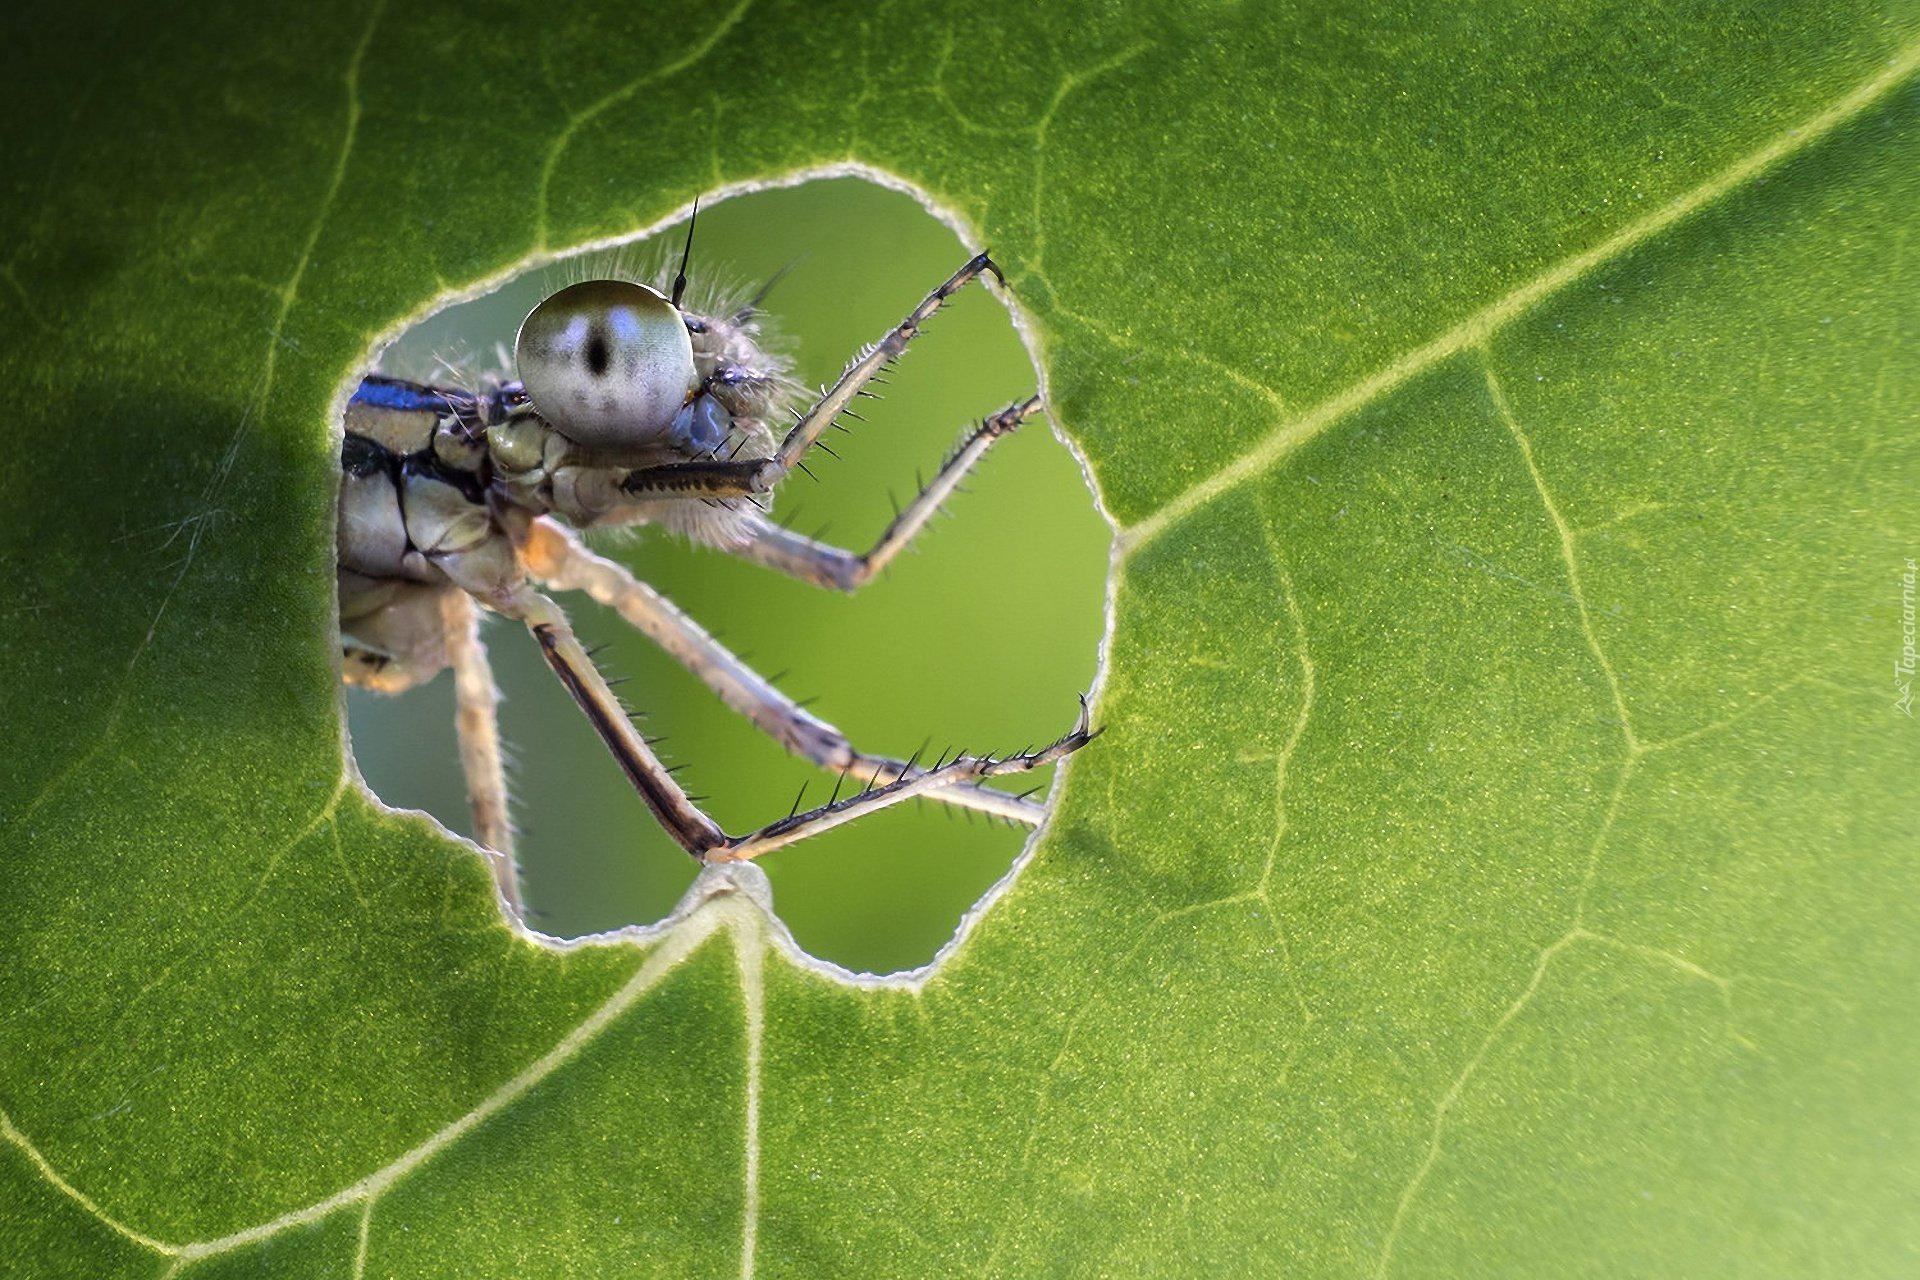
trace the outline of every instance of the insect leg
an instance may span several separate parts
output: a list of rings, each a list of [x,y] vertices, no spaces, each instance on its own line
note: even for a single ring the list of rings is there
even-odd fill
[[[751,859],[897,803],[947,788],[1029,771],[1060,760],[1093,739],[1085,699],[1073,730],[1042,749],[1001,757],[964,755],[935,767],[786,818],[739,837],[728,836],[689,799],[649,749],[578,642],[563,612],[550,599],[524,585],[495,597],[490,606],[522,621],[536,637],[546,658],[663,826],[693,856],[707,862]]]
[[[1087,706],[1083,698],[1080,716],[1071,732],[1040,750],[1001,757],[965,755],[926,771],[778,821],[743,836],[728,838],[705,854],[706,861],[733,861],[750,859],[830,829],[877,810],[961,782],[978,782],[989,778],[1028,771],[1058,761],[1086,744],[1096,734],[1089,726]]]
[[[721,548],[732,554],[822,587],[848,592],[857,590],[878,575],[922,530],[971,469],[993,444],[1040,410],[1040,398],[1035,396],[1006,409],[967,430],[930,482],[895,517],[868,552],[862,555],[820,542],[777,525],[765,524],[749,542]]]
[[[906,762],[856,751],[838,729],[808,713],[724,647],[674,604],[617,562],[595,553],[567,528],[543,518],[532,523],[521,549],[529,573],[557,590],[579,590],[620,613],[625,620],[707,684],[726,705],[787,748],[823,768],[842,773],[859,785],[885,785],[907,774],[918,775]],[[1039,804],[989,788],[965,785],[933,791],[928,798],[1035,826],[1045,811]]]
[[[787,434],[774,458],[783,471],[791,469],[853,400],[866,383],[899,356],[923,326],[954,294],[985,271],[1001,279],[998,268],[984,252],[973,258],[927,296],[901,323],[849,364],[841,376]]]
[[[628,719],[628,715],[577,639],[564,613],[548,598],[523,584],[491,603],[494,608],[520,620],[535,635],[544,656],[662,826],[686,850],[697,858],[728,841],[726,834],[689,799]]]
[[[771,459],[742,462],[704,461],[663,465],[636,470],[623,479],[621,488],[630,495],[674,495],[722,499],[768,492],[799,464],[804,455],[849,406],[865,385],[900,355],[924,325],[956,292],[985,272],[1001,280],[1000,272],[986,253],[975,256],[927,296],[902,322],[849,363],[839,378],[792,427]]]
[[[479,630],[480,613],[466,592],[450,587],[440,592],[440,609],[444,629],[446,654],[453,671],[456,702],[456,735],[477,842],[489,852],[493,873],[502,897],[517,916],[522,908],[512,826],[496,712],[499,697]]]

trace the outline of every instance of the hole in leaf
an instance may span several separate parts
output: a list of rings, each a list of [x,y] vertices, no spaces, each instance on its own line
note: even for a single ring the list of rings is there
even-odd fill
[[[1007,752],[1064,732],[1095,673],[1110,537],[1073,458],[1040,417],[994,447],[947,509],[884,576],[848,598],[649,530],[594,541],[623,562],[864,751],[905,757],[921,745]],[[545,933],[569,937],[658,919],[670,909],[698,869],[658,827],[519,626],[491,618],[484,630],[499,687],[529,922]],[[862,344],[876,340],[968,256],[953,234],[907,196],[856,178],[836,178],[704,204],[694,251],[694,278],[751,286],[792,265],[767,302],[770,327],[808,388],[830,381]],[[882,811],[766,857],[779,912],[808,952],[856,970],[887,972],[926,963],[1021,849],[1029,833],[926,801]],[[931,475],[966,425],[1034,391],[1036,373],[1001,304],[976,285],[960,294],[917,339],[850,436],[828,433],[838,460],[816,451],[807,459],[819,482],[797,474],[776,494],[776,520],[864,552],[915,488],[915,471]],[[809,805],[827,800],[834,777],[783,751],[612,613],[573,593],[559,597],[583,639],[655,736],[683,784],[725,828],[740,832],[785,815],[804,781]],[[351,689],[346,700],[354,755],[367,782],[388,804],[425,809],[455,831],[472,831],[454,739],[451,677],[447,674],[396,698]],[[426,318],[381,355],[380,370],[422,376],[442,357],[494,351],[538,300],[582,271],[562,261]],[[649,263],[680,246],[684,223],[619,256]],[[1016,779],[1016,790],[1051,778]]]

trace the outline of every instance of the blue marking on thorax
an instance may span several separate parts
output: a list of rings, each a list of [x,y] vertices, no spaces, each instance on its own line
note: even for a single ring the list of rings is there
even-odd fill
[[[375,375],[364,378],[349,402],[374,408],[405,412],[427,412],[442,414],[454,412],[456,408],[444,392],[417,384]]]

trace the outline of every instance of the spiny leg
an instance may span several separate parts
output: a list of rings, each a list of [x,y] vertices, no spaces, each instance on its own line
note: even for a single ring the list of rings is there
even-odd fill
[[[838,729],[808,713],[720,644],[675,605],[616,562],[593,552],[573,533],[552,520],[534,521],[521,548],[523,561],[533,576],[554,589],[579,590],[611,608],[709,686],[727,705],[784,746],[821,767],[839,772],[861,785],[883,785],[922,772],[906,762],[856,751]],[[1035,826],[1045,813],[1040,804],[986,787],[962,786],[931,792],[929,798]]]
[[[723,845],[705,853],[706,861],[734,861],[751,859],[861,817],[870,812],[962,782],[979,782],[990,778],[1029,771],[1059,761],[1089,742],[1098,733],[1090,728],[1087,703],[1083,697],[1080,715],[1072,731],[1042,749],[998,758],[990,756],[964,756],[938,763],[928,770],[803,813],[796,813],[744,836],[728,838]]]
[[[985,272],[1001,280],[1000,271],[985,252],[973,258],[927,296],[901,323],[849,364],[840,377],[792,427],[771,459],[748,461],[698,461],[645,468],[632,472],[623,479],[621,488],[630,495],[675,495],[716,499],[738,498],[769,492],[796,467],[807,452],[879,372],[899,356],[924,325],[956,292]]]
[[[899,357],[924,325],[954,294],[984,272],[991,272],[997,280],[1003,277],[985,252],[977,255],[930,293],[904,320],[848,366],[837,381],[786,435],[774,460],[785,470],[790,470],[851,403],[865,385],[887,365]]]
[[[688,798],[630,723],[625,712],[577,640],[563,612],[549,599],[524,585],[493,599],[492,607],[523,622],[539,642],[545,658],[592,723],[654,815],[681,846],[702,861],[736,861],[754,858],[902,801],[948,788],[1039,768],[1062,759],[1091,740],[1087,705],[1083,697],[1080,716],[1071,732],[1042,749],[1004,757],[960,756],[908,777],[785,818],[738,837],[729,836]]]
[[[930,482],[893,519],[870,550],[863,555],[817,541],[777,525],[764,524],[750,541],[726,549],[732,554],[823,587],[852,593],[873,579],[918,535],[992,445],[1039,411],[1042,400],[1036,395],[982,421],[965,433]]]
[[[524,623],[539,642],[543,655],[663,827],[685,850],[697,857],[728,840],[724,832],[686,795],[629,720],[628,715],[577,639],[564,613],[548,598],[524,585],[495,601],[494,608]]]
[[[489,852],[494,877],[502,897],[517,916],[522,907],[512,825],[497,718],[498,693],[479,631],[480,615],[469,595],[455,587],[440,591],[440,607],[447,656],[453,671],[456,702],[456,734],[476,841]]]

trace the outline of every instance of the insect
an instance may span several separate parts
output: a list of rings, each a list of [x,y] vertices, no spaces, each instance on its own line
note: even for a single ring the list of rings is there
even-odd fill
[[[866,350],[805,411],[784,363],[760,342],[761,295],[719,315],[684,307],[692,223],[676,277],[661,288],[626,279],[592,279],[563,287],[532,308],[519,330],[512,359],[517,378],[466,389],[371,375],[363,380],[345,409],[337,556],[344,679],[395,694],[452,668],[460,755],[477,839],[490,852],[503,897],[518,910],[517,873],[490,669],[479,634],[480,608],[520,621],[656,819],[679,845],[701,862],[750,859],[898,802],[918,796],[1034,825],[1041,806],[980,784],[1059,761],[1092,739],[1085,698],[1073,728],[1048,746],[1004,756],[962,754],[925,764],[857,751],[840,731],[796,704],[625,567],[588,547],[582,530],[649,524],[814,584],[851,593],[868,583],[913,539],[993,443],[1041,411],[1037,394],[970,427],[942,466],[864,555],[816,541],[772,522],[767,498],[842,417],[954,293],[998,268],[984,252],[970,260]],[[704,681],[724,703],[794,753],[861,786],[859,793],[800,811],[739,836],[724,831],[678,786],[576,638],[564,612],[542,589],[581,592],[609,607]]]

